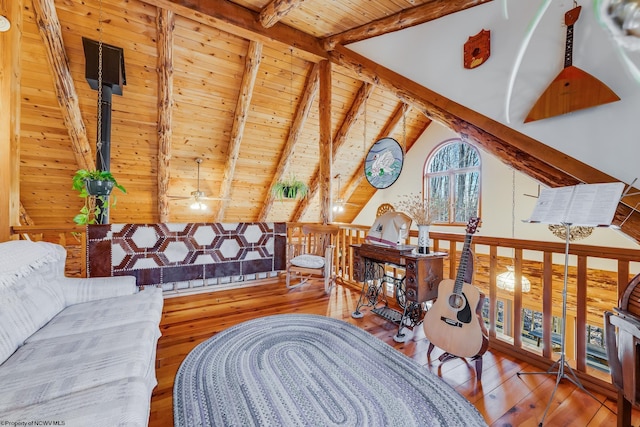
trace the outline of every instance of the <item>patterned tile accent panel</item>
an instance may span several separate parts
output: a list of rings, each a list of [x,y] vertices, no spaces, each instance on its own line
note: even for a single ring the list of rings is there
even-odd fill
[[[222,278],[229,278],[225,282],[244,280],[245,276],[258,279],[261,274],[281,271],[286,268],[286,223],[184,223],[88,225],[88,243],[87,269],[89,277],[136,275],[138,285],[161,285],[165,290],[174,289],[181,283],[196,281],[198,286],[220,283]]]

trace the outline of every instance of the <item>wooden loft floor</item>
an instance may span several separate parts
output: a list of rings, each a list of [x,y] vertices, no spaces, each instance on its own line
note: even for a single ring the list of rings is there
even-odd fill
[[[329,296],[325,295],[321,283],[313,283],[288,292],[283,282],[273,284],[202,294],[166,298],[157,355],[157,374],[159,383],[152,396],[151,406],[150,427],[173,426],[172,395],[174,377],[183,359],[196,345],[228,327],[253,318],[284,313],[303,313],[318,314],[340,319],[356,325],[376,336],[438,375],[455,388],[476,406],[490,426],[537,426],[553,390],[556,377],[552,375],[529,375],[517,376],[518,372],[539,372],[537,368],[503,354],[490,350],[484,356],[484,367],[481,383],[476,380],[473,364],[456,358],[442,363],[437,358],[442,353],[435,349],[429,361],[426,356],[428,343],[418,326],[416,339],[406,343],[397,343],[392,339],[398,327],[366,310],[363,319],[354,319],[350,316],[358,300],[360,290],[349,286],[337,285]],[[554,396],[551,408],[545,420],[545,426],[616,426],[616,401],[608,400],[602,405],[564,379]],[[633,425],[640,424],[640,412],[633,410]],[[605,396],[595,394],[602,402]]]

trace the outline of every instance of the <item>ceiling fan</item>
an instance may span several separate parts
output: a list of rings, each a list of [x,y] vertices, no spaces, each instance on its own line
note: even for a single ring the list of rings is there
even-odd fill
[[[228,200],[228,199],[216,197],[208,197],[204,192],[200,190],[200,164],[204,161],[200,158],[196,158],[195,160],[197,164],[197,190],[190,192],[190,195],[181,196],[169,195],[168,196],[170,199],[179,200],[193,199],[193,203],[190,205],[191,209],[198,210],[206,210],[208,206],[202,202],[208,200]]]
[[[341,191],[341,176],[342,175],[338,174],[333,178],[338,180],[338,189],[337,193],[338,197],[335,200],[332,208],[333,212],[338,213],[342,213],[345,209],[345,205],[350,205],[357,206],[357,204],[348,202],[344,199],[340,197]]]

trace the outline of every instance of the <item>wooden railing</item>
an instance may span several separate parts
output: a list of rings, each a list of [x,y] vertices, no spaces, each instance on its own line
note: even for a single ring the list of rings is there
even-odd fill
[[[479,236],[473,237],[474,265],[473,284],[487,296],[488,302],[485,312],[491,347],[545,369],[553,364],[558,357],[553,346],[556,341],[558,321],[562,314],[562,293],[564,277],[565,243],[549,242]],[[570,265],[567,276],[568,289],[567,296],[566,356],[570,364],[584,385],[613,398],[615,394],[608,372],[592,366],[587,362],[588,350],[595,346],[588,342],[587,329],[602,328],[603,312],[617,306],[619,298],[634,275],[640,272],[640,250],[600,247],[571,243],[569,247]],[[68,254],[69,275],[84,276],[86,263],[85,232],[84,227],[68,226],[35,227],[21,226],[12,228],[12,232],[36,240],[45,240],[59,243],[71,250]],[[341,230],[335,242],[335,270],[345,283],[360,289],[360,285],[353,280],[353,245],[363,242],[370,227],[340,224]],[[432,249],[449,253],[444,269],[444,278],[455,278],[464,234],[431,232]],[[523,293],[518,285],[514,292],[498,289],[496,276],[513,264],[516,279],[525,275],[531,282],[531,290]],[[541,313],[539,328],[526,327],[524,310]],[[289,223],[288,228],[288,239],[294,242],[299,223]],[[411,230],[409,243],[417,243],[417,231]]]
[[[491,347],[545,369],[558,360],[557,341],[562,315],[562,295],[564,279],[565,243],[478,236],[474,236],[472,246],[474,254],[474,270],[473,283],[488,298],[485,311]],[[603,312],[617,306],[619,297],[635,274],[639,273],[640,250],[600,247],[571,243],[569,247],[569,264],[567,280],[566,358],[584,385],[612,397],[616,397],[604,359],[602,366],[588,362],[588,357],[605,358],[604,341],[596,343],[589,342],[594,330],[598,331],[603,325]],[[351,245],[363,242],[369,227],[341,225],[341,232],[336,241],[335,269],[344,282],[360,287],[352,278],[353,264],[353,251]],[[445,261],[444,278],[455,278],[465,234],[431,232],[432,250],[446,252],[450,255]],[[524,293],[519,285],[513,292],[497,288],[497,275],[507,270],[507,266],[513,266],[517,284],[523,275],[531,281],[531,290]],[[531,321],[525,326],[525,313],[541,313],[538,322]],[[409,243],[417,244],[417,231],[411,230]]]
[[[29,239],[35,241],[45,241],[62,245],[67,251],[67,256],[65,268],[65,274],[69,277],[86,277],[86,227],[75,225],[50,225],[48,226],[15,226],[11,227],[11,234],[22,239]]]

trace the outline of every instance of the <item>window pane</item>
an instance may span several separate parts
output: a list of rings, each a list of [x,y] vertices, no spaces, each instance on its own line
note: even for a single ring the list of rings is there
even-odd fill
[[[478,208],[479,184],[479,172],[468,172],[470,173],[455,174],[454,202],[455,210],[455,222],[466,223],[470,217],[477,216]]]
[[[460,169],[479,166],[479,158],[474,148],[467,144],[460,142],[448,144],[441,148],[433,157],[427,169],[429,173],[440,172],[452,169]]]
[[[442,176],[434,176],[429,179],[429,191],[428,198],[431,206],[437,206],[437,214],[434,218],[435,222],[449,222],[449,193],[450,195],[449,176],[444,175]]]
[[[425,166],[424,182],[426,191],[432,210],[435,205],[437,211],[442,213],[436,216],[435,222],[454,224],[465,224],[470,217],[477,216],[479,211],[480,171],[480,157],[478,151],[472,146],[459,139],[454,139],[445,142],[432,152]]]

